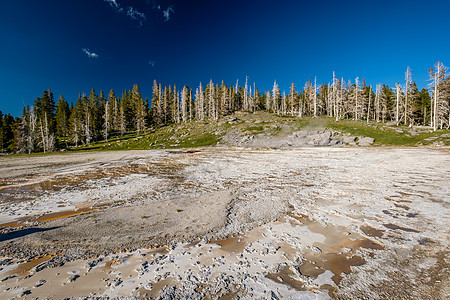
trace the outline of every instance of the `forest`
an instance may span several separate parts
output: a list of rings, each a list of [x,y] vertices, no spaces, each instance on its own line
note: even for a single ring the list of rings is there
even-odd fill
[[[399,126],[428,126],[436,130],[450,127],[450,78],[447,74],[447,67],[438,61],[429,71],[430,83],[428,87],[419,91],[410,68],[406,69],[404,82],[398,83],[393,87],[383,84],[378,84],[374,87],[367,85],[364,79],[345,80],[336,76],[334,72],[330,82],[319,84],[316,79],[307,81],[303,87],[299,89],[292,83],[288,92],[282,92],[275,80],[272,90],[260,92],[255,83],[249,84],[248,79],[242,87],[237,80],[236,85],[217,84],[211,80],[204,87],[201,82],[195,90],[185,86],[178,90],[176,85],[163,86],[155,80],[151,99],[144,98],[137,84],[131,89],[123,91],[120,97],[111,89],[106,97],[103,91],[97,93],[93,88],[89,95],[80,93],[75,103],[69,103],[62,94],[56,101],[51,90],[44,90],[41,97],[35,98],[33,106],[25,106],[20,117],[0,113],[0,153],[21,153],[48,152],[86,145],[115,136],[123,136],[131,132],[141,135],[151,128],[157,128],[170,124],[203,120],[217,120],[224,116],[237,111],[253,112],[263,110],[280,115],[295,116],[299,118],[307,116],[315,117],[326,116],[339,120],[343,119],[364,120],[373,122],[390,123]]]

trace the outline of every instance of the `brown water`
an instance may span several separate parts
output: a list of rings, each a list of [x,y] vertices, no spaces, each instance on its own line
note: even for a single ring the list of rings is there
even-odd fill
[[[283,266],[278,272],[274,273],[270,273],[265,276],[266,278],[270,279],[275,282],[281,283],[289,286],[290,287],[300,291],[306,291],[308,290],[305,286],[303,282],[299,280],[292,278],[298,276],[287,266]]]
[[[325,236],[325,242],[313,244],[321,250],[321,253],[310,254],[304,254],[303,262],[298,267],[299,273],[304,276],[316,278],[327,270],[331,271],[334,274],[332,280],[338,286],[343,278],[342,274],[347,274],[351,273],[351,267],[361,266],[367,262],[361,256],[355,254],[358,249],[385,250],[384,246],[358,234],[349,232],[347,227],[329,225],[324,227],[319,223],[309,218],[307,215],[290,213],[289,215],[292,219],[280,219],[280,223],[288,221],[294,226],[307,226],[310,231]],[[295,271],[295,267],[285,266],[275,273],[271,273],[265,276],[276,282],[288,285],[290,287],[300,291],[314,291],[314,289],[306,287],[304,283],[298,276]],[[364,233],[370,236],[379,237],[383,235],[384,230],[378,230],[367,225],[362,225],[361,229]],[[336,287],[329,284],[324,284],[319,289],[327,289],[330,296],[335,297]]]
[[[420,231],[415,230],[415,229],[403,227],[399,226],[395,224],[390,223],[388,224],[383,224],[385,227],[393,230],[400,230],[404,231],[409,232],[419,233]]]
[[[366,225],[361,225],[363,226],[360,226],[361,231],[365,232],[363,233],[365,234],[372,237],[376,237],[380,238],[383,236],[384,230],[376,229],[370,226]]]
[[[245,248],[248,244],[242,236],[233,236],[226,239],[220,240],[210,240],[209,243],[212,243],[220,245],[222,250],[229,253],[241,253]]]
[[[100,208],[84,208],[77,210],[73,210],[57,212],[44,215],[36,219],[35,221],[42,222],[58,219],[73,216],[82,214],[90,212]]]
[[[29,273],[31,270],[32,269],[40,264],[50,260],[52,257],[52,255],[46,255],[39,258],[30,260],[30,261],[20,264],[17,268],[11,271],[11,274],[14,274],[21,275]]]

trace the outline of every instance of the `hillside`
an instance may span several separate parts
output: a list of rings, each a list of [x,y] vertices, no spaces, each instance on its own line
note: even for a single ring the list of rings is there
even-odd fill
[[[89,146],[69,147],[68,151],[105,150],[135,150],[158,149],[172,149],[219,145],[229,145],[246,146],[246,143],[230,142],[230,135],[236,141],[244,141],[256,137],[270,139],[285,139],[298,131],[309,131],[310,135],[328,131],[338,137],[369,137],[374,139],[372,146],[450,146],[450,130],[445,129],[434,131],[427,127],[419,126],[415,127],[391,126],[381,123],[361,121],[345,120],[336,121],[329,117],[305,117],[301,119],[288,116],[280,116],[262,111],[254,113],[236,112],[217,121],[199,121],[168,125],[158,128],[147,129],[143,135],[138,137],[136,133],[125,134],[123,138],[116,136],[108,140],[108,142],[102,141],[94,143]],[[343,142],[335,146],[358,145],[358,138],[354,144],[352,138],[346,138]],[[263,147],[278,148],[281,143],[262,143]],[[321,146],[313,143],[309,146]]]

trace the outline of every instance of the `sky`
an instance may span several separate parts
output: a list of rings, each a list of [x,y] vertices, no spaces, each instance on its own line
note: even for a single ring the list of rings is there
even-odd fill
[[[450,65],[450,1],[382,1],[324,1],[204,0],[52,0],[1,0],[0,8],[0,111],[20,117],[24,105],[32,105],[35,98],[42,95],[43,90],[52,89],[56,99],[62,94],[68,102],[75,102],[80,92],[88,94],[93,87],[98,94],[102,89],[106,94],[112,89],[119,95],[137,83],[144,97],[151,98],[153,79],[165,85],[188,86],[195,89],[201,81],[204,85],[211,79],[218,84],[224,80],[227,85],[244,84],[247,75],[250,84],[255,83],[260,91],[271,89],[275,79],[282,90],[288,91],[292,81],[300,90],[307,80],[317,78],[318,83],[331,82],[333,70],[337,77],[353,81],[358,77],[374,87],[378,83],[385,83],[392,87],[398,82],[403,83],[407,66],[411,67],[413,78],[421,89],[428,85],[428,69],[438,61]]]

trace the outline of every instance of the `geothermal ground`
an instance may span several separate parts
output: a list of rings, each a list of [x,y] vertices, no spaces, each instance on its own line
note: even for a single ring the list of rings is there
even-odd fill
[[[0,157],[0,298],[22,298],[111,297],[213,299],[329,299],[448,299],[450,295],[449,225],[450,221],[450,151],[445,148],[331,148],[267,149],[215,147],[190,150],[173,150],[73,153],[42,156]]]

